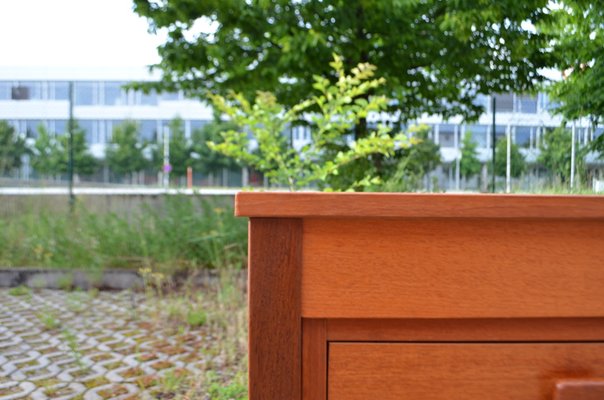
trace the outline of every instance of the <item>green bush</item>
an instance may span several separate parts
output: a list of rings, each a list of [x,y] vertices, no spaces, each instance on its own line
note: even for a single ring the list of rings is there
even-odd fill
[[[171,271],[194,268],[240,268],[245,264],[247,244],[247,225],[244,219],[234,217],[232,209],[215,201],[205,200],[191,196],[170,196],[165,199],[165,206],[158,209],[144,206],[140,212],[129,216],[123,216],[112,213],[94,214],[78,206],[72,214],[64,214],[47,212],[27,213],[0,220],[0,265],[11,266],[32,266],[95,269],[111,267],[132,268],[146,267],[158,270]]]

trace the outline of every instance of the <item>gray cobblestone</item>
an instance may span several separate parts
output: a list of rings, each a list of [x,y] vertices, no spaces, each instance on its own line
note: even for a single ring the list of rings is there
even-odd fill
[[[153,398],[149,393],[159,379],[168,372],[178,368],[195,373],[202,371],[195,356],[199,351],[203,337],[199,331],[185,330],[174,336],[174,329],[165,332],[145,323],[144,316],[149,307],[143,295],[126,292],[99,292],[93,293],[44,290],[35,291],[19,296],[10,295],[8,289],[0,289],[0,400],[63,400],[149,399]],[[142,378],[147,378],[148,384],[142,385],[137,382]]]

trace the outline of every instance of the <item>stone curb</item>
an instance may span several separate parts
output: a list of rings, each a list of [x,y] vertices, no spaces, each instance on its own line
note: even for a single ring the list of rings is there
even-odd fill
[[[134,288],[141,288],[143,285],[143,278],[135,271],[131,270],[109,269],[101,271],[91,271],[77,270],[16,267],[14,268],[0,268],[0,287],[7,287],[26,286],[32,288],[58,289],[77,288],[86,290],[92,288],[96,288],[104,290],[122,290]]]

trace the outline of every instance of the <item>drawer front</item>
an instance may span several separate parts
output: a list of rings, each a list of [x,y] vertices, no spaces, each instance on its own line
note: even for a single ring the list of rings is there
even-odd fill
[[[328,369],[328,400],[486,400],[553,400],[557,383],[570,379],[596,380],[604,377],[604,343],[393,343],[353,343],[333,342],[329,344]]]

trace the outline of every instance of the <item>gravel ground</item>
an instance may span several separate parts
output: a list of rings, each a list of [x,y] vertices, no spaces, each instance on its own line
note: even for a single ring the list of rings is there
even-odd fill
[[[0,289],[0,400],[27,399],[82,399],[86,400],[109,399],[245,399],[245,300],[236,286],[226,290],[218,289],[209,291],[204,295],[163,295],[151,290],[146,293],[118,292],[74,292],[50,290]]]

